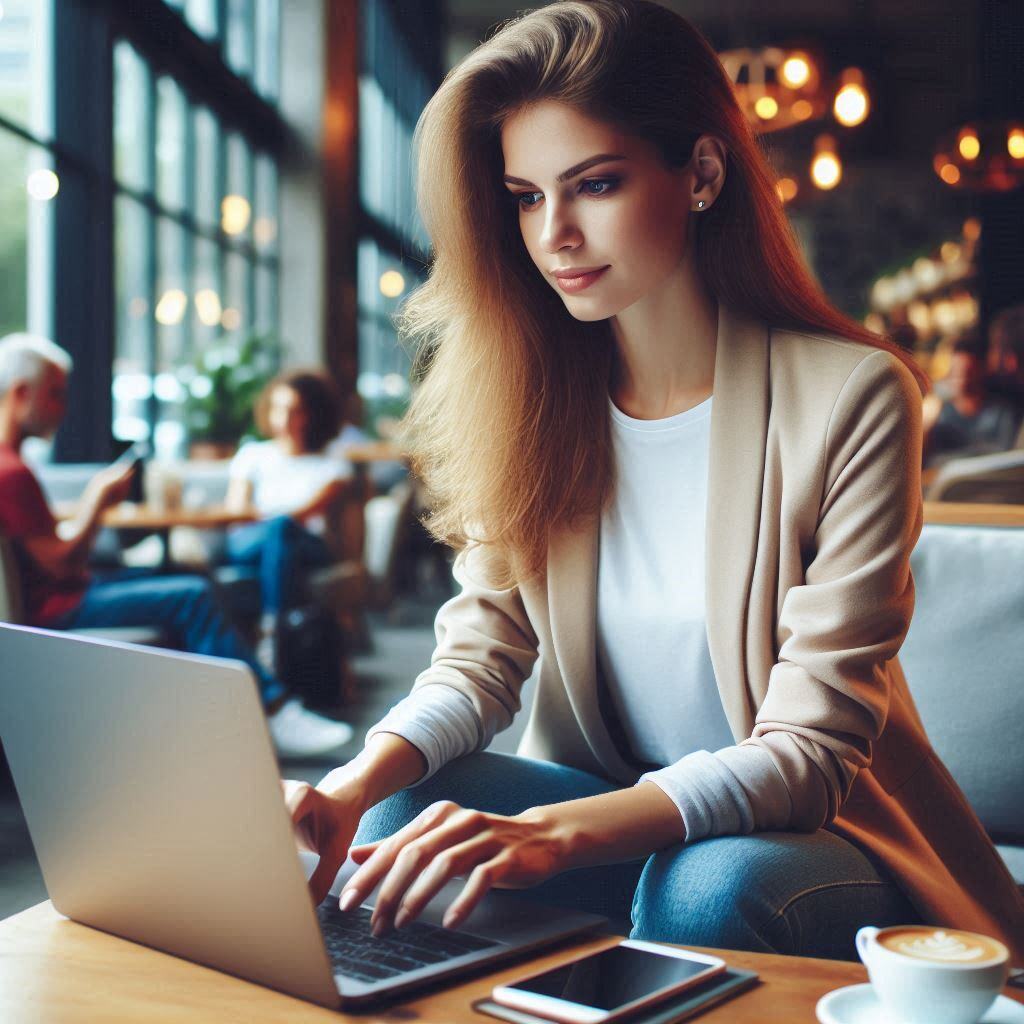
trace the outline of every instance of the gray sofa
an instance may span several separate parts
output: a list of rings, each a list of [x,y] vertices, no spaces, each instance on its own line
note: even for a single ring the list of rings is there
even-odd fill
[[[913,695],[933,745],[964,792],[994,840],[1018,883],[1024,883],[1024,600],[1024,508],[1016,525],[993,526],[966,522],[941,524],[927,521],[911,560],[917,595],[914,618],[899,656]],[[963,519],[972,518],[967,506]]]

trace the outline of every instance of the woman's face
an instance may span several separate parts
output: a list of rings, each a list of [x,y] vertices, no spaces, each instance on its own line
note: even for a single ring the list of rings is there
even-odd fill
[[[270,393],[267,414],[267,422],[272,437],[276,439],[289,439],[301,448],[304,439],[308,416],[298,393],[286,385],[278,385]]]
[[[687,250],[687,223],[692,201],[690,168],[671,170],[664,165],[655,146],[605,123],[591,119],[565,104],[546,100],[520,110],[506,120],[501,131],[506,185],[518,210],[520,228],[528,253],[547,283],[559,293],[571,315],[584,322],[613,317],[663,284],[681,263]],[[556,270],[605,268],[596,276],[560,282]]]

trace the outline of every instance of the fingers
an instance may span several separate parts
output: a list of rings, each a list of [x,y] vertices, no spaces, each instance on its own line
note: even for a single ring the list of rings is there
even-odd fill
[[[449,819],[423,835],[408,842],[391,858],[381,850],[376,852],[360,871],[372,867],[377,873],[384,872],[371,919],[371,926],[378,932],[391,926],[397,909],[408,889],[423,873],[429,873],[432,879],[437,880],[438,872],[436,861],[441,859],[443,876],[436,882],[435,892],[456,872],[446,855],[450,848],[470,839],[487,827],[486,818],[478,812],[459,809]],[[477,847],[477,862],[497,852],[493,836],[485,840],[487,853]],[[373,865],[373,860],[379,860],[379,865]]]
[[[315,834],[315,822],[314,818],[316,793],[308,783],[289,780],[281,780],[285,801],[299,846],[310,852],[318,852]]]
[[[314,906],[318,906],[326,897],[338,873],[344,858],[338,852],[330,848],[321,852],[320,859],[309,880],[309,887]]]
[[[347,884],[340,903],[341,909],[346,910],[365,900],[384,876],[403,846],[443,820],[452,809],[458,809],[454,802],[444,801],[432,805],[393,835],[376,843],[353,848],[363,854],[370,845],[374,847],[366,857],[360,868],[354,873]]]
[[[374,842],[351,847],[349,853],[353,861],[358,864],[362,864],[377,850],[384,840],[379,840]]]
[[[501,879],[506,867],[506,859],[503,854],[493,859],[478,865],[471,873],[467,882],[459,896],[449,907],[444,916],[443,925],[448,928],[455,928],[463,923],[487,892]]]
[[[399,903],[395,914],[394,925],[398,928],[420,915],[429,903],[451,878],[465,874],[496,855],[502,847],[491,837],[475,836],[465,841],[443,850],[435,856],[426,869],[417,876]]]

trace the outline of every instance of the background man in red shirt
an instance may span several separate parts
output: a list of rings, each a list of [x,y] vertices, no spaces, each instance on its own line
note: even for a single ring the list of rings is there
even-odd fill
[[[274,743],[284,756],[326,755],[348,742],[353,733],[351,726],[312,713],[261,665],[222,613],[208,580],[198,576],[159,576],[118,580],[94,580],[88,571],[87,561],[105,509],[127,497],[132,468],[114,464],[98,472],[87,485],[74,517],[59,530],[37,478],[21,457],[21,446],[27,437],[51,437],[64,417],[72,360],[64,350],[46,339],[18,333],[0,339],[0,535],[12,541],[20,572],[24,619],[30,624],[56,629],[129,626],[147,626],[162,629],[178,647],[196,653],[244,660],[256,675]]]

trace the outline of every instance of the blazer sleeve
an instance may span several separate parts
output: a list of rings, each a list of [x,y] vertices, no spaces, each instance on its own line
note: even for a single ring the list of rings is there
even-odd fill
[[[847,379],[835,402],[826,435],[823,492],[813,551],[803,583],[786,592],[777,622],[782,642],[751,737],[739,746],[757,746],[768,754],[786,786],[790,798],[789,821],[780,827],[814,830],[834,819],[859,770],[871,764],[872,746],[885,725],[891,696],[885,664],[896,655],[908,631],[915,601],[910,556],[922,529],[921,454],[921,392],[910,370],[891,354],[880,349],[862,360]]]
[[[457,555],[453,568],[453,575],[461,590],[440,608],[435,619],[436,646],[431,658],[431,665],[417,676],[412,687],[412,695],[429,686],[444,685],[456,690],[466,698],[479,723],[479,739],[475,749],[486,749],[496,733],[507,728],[521,707],[520,692],[538,657],[539,642],[524,605],[518,586],[500,589],[488,582],[493,578],[492,554],[481,544],[471,543]]]
[[[835,818],[859,770],[871,764],[872,746],[885,724],[891,695],[884,664],[896,655],[909,627],[915,598],[909,559],[922,527],[921,464],[921,395],[913,375],[895,356],[880,350],[862,359],[845,382],[834,405],[825,438],[822,494],[818,521],[804,583],[787,591],[778,619],[780,650],[750,738],[715,752],[696,751],[667,767],[639,778],[659,785],[674,801],[684,820],[687,841],[757,830],[816,830]]]

